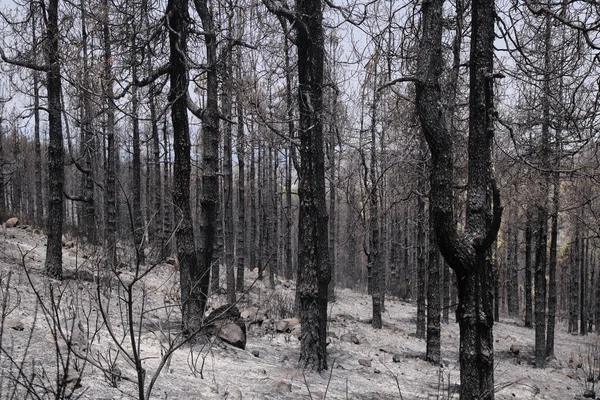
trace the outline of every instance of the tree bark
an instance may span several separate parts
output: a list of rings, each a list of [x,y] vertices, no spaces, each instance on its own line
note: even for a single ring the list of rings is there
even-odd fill
[[[201,318],[204,313],[210,279],[210,264],[213,258],[213,251],[216,232],[217,207],[219,188],[217,175],[218,164],[219,122],[218,99],[217,52],[217,40],[212,13],[209,9],[207,0],[194,0],[195,7],[200,17],[205,34],[206,57],[207,57],[206,107],[203,114],[202,123],[202,194],[200,218],[198,262],[196,267],[190,274],[191,281],[194,286],[192,296],[196,305],[194,314]]]
[[[133,205],[132,209],[133,213],[132,224],[133,242],[136,253],[136,261],[141,264],[145,264],[145,256],[144,249],[145,245],[144,224],[142,209],[141,162],[140,134],[139,117],[139,103],[138,88],[134,85],[131,90],[131,100],[132,112],[131,110],[132,124],[132,189]],[[138,70],[137,61],[133,55],[132,64],[132,77],[137,80]],[[135,35],[132,36],[132,45],[135,49],[136,42]]]
[[[553,172],[553,192],[551,222],[550,247],[549,252],[549,276],[547,322],[546,341],[546,358],[554,358],[554,343],[556,316],[557,300],[557,281],[556,277],[557,269],[558,226],[558,216],[560,189],[560,180],[559,171]]]
[[[246,237],[246,210],[245,187],[245,149],[246,143],[244,131],[244,109],[241,99],[241,95],[238,91],[237,100],[237,143],[236,150],[238,161],[238,224],[236,252],[237,262],[237,274],[236,289],[238,293],[243,293],[245,289],[244,279],[245,273]],[[237,52],[237,78],[241,82],[241,51]]]
[[[170,0],[167,7],[167,16],[170,29],[169,35],[170,51],[170,82],[169,101],[171,105],[171,117],[173,130],[174,167],[173,198],[175,209],[175,221],[177,227],[175,233],[177,256],[180,268],[180,277],[183,329],[188,334],[194,334],[201,326],[206,300],[208,271],[203,269],[197,253],[191,216],[190,199],[190,186],[191,168],[190,153],[191,147],[187,109],[188,78],[187,53],[187,42],[189,26],[188,0]]]
[[[234,303],[236,299],[235,288],[235,283],[234,246],[235,240],[233,208],[233,176],[232,153],[232,144],[233,128],[230,122],[233,117],[233,105],[232,96],[233,88],[232,84],[233,76],[233,61],[230,49],[225,58],[226,59],[224,67],[222,105],[226,118],[223,141],[223,191],[224,223],[224,234],[226,281],[227,297],[229,303]],[[232,32],[232,13],[228,18],[229,30],[227,31]]]
[[[454,161],[453,140],[445,124],[439,105],[442,101],[439,80],[442,73],[442,20],[443,0],[430,0],[423,3],[422,36],[417,62],[418,78],[416,103],[423,131],[432,155],[431,188],[431,203],[433,220],[441,252],[457,275],[459,302],[457,317],[460,328],[460,356],[461,380],[460,397],[465,400],[476,399],[494,399],[493,356],[492,267],[490,259],[490,249],[499,228],[502,211],[499,202],[499,195],[493,181],[491,166],[491,152],[493,136],[493,66],[494,0],[476,0],[472,2],[472,34],[471,38],[468,157],[467,206],[465,233],[458,232],[454,215],[453,183]],[[493,196],[493,213],[491,208]]]
[[[518,280],[518,254],[519,250],[518,241],[518,229],[516,225],[516,217],[513,212],[513,218],[511,218],[512,224],[508,229],[506,275],[507,295],[507,302],[508,312],[511,317],[516,317],[519,313],[519,303]]]
[[[448,264],[442,259],[443,265],[442,269],[444,274],[443,281],[443,303],[442,322],[448,325],[449,321],[449,312],[451,305],[451,289],[452,283],[451,274],[451,270]]]
[[[325,171],[322,115],[324,50],[323,13],[321,0],[296,0],[296,11],[301,24],[297,26],[298,75],[299,85],[298,97],[300,114],[299,127],[300,150],[299,187],[299,227],[298,282],[297,287],[300,309],[301,333],[300,359],[306,367],[319,371],[327,369],[326,337],[327,333],[327,298],[331,269],[327,245],[328,231],[328,219],[325,195]]]
[[[417,203],[418,201],[417,224],[417,302],[416,335],[416,337],[422,339],[426,337],[426,277],[425,254],[426,250],[425,241],[425,202],[422,196],[418,196]],[[418,187],[424,187],[423,182]]]
[[[45,54],[48,65],[46,80],[48,104],[49,143],[48,148],[48,196],[47,243],[45,265],[45,273],[52,278],[62,280],[63,275],[62,264],[63,201],[64,171],[64,155],[62,125],[61,85],[59,50],[59,39],[58,10],[59,0],[49,0],[47,8],[47,25]]]
[[[532,267],[531,263],[532,253],[532,246],[533,234],[532,229],[533,221],[532,214],[528,209],[526,218],[525,237],[525,282],[524,286],[525,290],[525,327],[532,327],[533,317],[532,287]]]
[[[40,135],[40,95],[39,91],[40,85],[40,81],[39,72],[35,70],[33,72],[34,111],[34,143],[35,165],[35,224],[39,227],[43,227],[44,207],[42,183],[42,161]],[[36,18],[38,14],[36,7],[32,5],[32,33],[34,46],[38,47],[37,36],[37,27]],[[0,182],[1,185],[4,186],[4,182]],[[2,203],[4,200],[2,192]],[[0,209],[4,210],[4,206]],[[0,175],[3,173],[0,170]]]
[[[440,327],[441,311],[440,282],[440,255],[434,228],[433,223],[432,206],[429,209],[429,252],[428,267],[427,290],[427,326],[426,349],[426,360],[433,364],[439,364],[441,360],[441,325]]]
[[[580,313],[579,311],[580,320],[579,333],[583,336],[587,334],[587,309],[586,305],[587,297],[587,283],[588,279],[587,274],[587,256],[586,251],[587,247],[588,239],[585,238],[585,235],[582,235],[582,239],[580,241],[581,248],[580,253],[580,269],[579,267],[580,275],[580,286],[579,284],[580,292],[580,297],[579,301]],[[583,209],[582,212],[583,215]]]
[[[109,4],[108,0],[103,0],[104,16],[103,25],[104,67],[103,85],[106,104],[106,128],[107,146],[105,182],[106,189],[105,200],[105,248],[107,252],[108,269],[116,267],[117,257],[116,245],[117,241],[117,205],[116,182],[116,155],[117,153],[115,135],[115,108],[113,88],[114,82],[114,78],[112,68],[112,51],[110,37]]]
[[[537,368],[545,368],[546,346],[545,340],[546,336],[546,257],[547,251],[546,247],[547,241],[547,214],[544,206],[538,209],[538,231],[536,248],[535,267],[535,273],[534,277],[535,281],[535,361]]]

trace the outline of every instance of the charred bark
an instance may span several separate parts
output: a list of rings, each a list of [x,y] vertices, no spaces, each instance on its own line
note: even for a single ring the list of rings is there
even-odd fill
[[[431,202],[433,221],[441,253],[457,274],[459,303],[457,313],[460,330],[461,399],[494,399],[493,354],[492,266],[490,258],[490,248],[497,235],[502,212],[499,200],[499,194],[494,184],[491,166],[491,153],[493,137],[493,66],[494,0],[476,0],[472,2],[472,34],[471,38],[468,157],[467,206],[465,233],[458,232],[454,215],[453,181],[454,163],[453,139],[445,124],[440,105],[442,101],[439,81],[442,73],[442,20],[443,0],[430,0],[423,3],[422,37],[417,62],[418,79],[417,90],[417,108],[423,131],[432,155],[431,186]]]

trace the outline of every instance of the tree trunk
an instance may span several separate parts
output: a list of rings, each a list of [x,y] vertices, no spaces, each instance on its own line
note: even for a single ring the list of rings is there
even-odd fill
[[[580,254],[580,296],[579,302],[580,312],[579,311],[580,319],[580,329],[579,333],[583,336],[587,334],[587,309],[586,305],[587,297],[587,283],[588,279],[587,274],[587,261],[586,252],[588,240],[583,234],[580,243],[581,247]],[[582,212],[583,215],[583,209]]]
[[[194,302],[197,306],[193,313],[201,318],[205,308],[210,279],[210,264],[213,258],[213,251],[216,231],[217,207],[219,188],[217,175],[218,169],[219,115],[218,105],[217,42],[213,19],[207,0],[194,0],[196,10],[200,17],[205,34],[207,69],[206,107],[203,114],[202,123],[202,194],[200,220],[198,261],[195,269],[190,273],[191,281],[194,286],[193,294]]]
[[[426,360],[433,364],[439,364],[441,360],[441,341],[440,334],[441,334],[440,319],[441,315],[440,310],[441,303],[440,290],[440,264],[439,249],[437,245],[433,223],[432,206],[429,209],[429,251],[427,289],[427,326],[426,349]]]
[[[136,255],[136,261],[141,264],[145,264],[144,241],[145,237],[144,232],[144,223],[142,210],[141,163],[140,135],[139,118],[139,105],[138,88],[134,85],[131,90],[131,103],[132,109],[131,113],[132,121],[132,185],[133,209],[132,224],[133,242]],[[132,59],[132,77],[136,80],[138,68],[137,60]],[[136,40],[134,35],[132,42],[135,49]]]
[[[114,78],[112,70],[112,53],[110,35],[109,6],[108,0],[103,0],[104,15],[103,28],[104,64],[104,79],[103,86],[106,103],[106,127],[107,147],[105,179],[106,183],[105,206],[105,248],[107,252],[108,269],[116,267],[117,257],[116,245],[117,241],[117,205],[116,182],[116,164],[117,152],[115,136],[115,107],[113,90]]]
[[[237,145],[236,150],[238,162],[238,216],[236,256],[237,258],[237,276],[236,289],[238,293],[243,293],[245,289],[244,276],[245,276],[246,234],[246,210],[245,187],[245,151],[244,116],[244,110],[240,93],[237,97]],[[237,74],[238,81],[241,81],[241,51],[237,52]]]
[[[416,249],[417,253],[417,307],[416,330],[416,337],[422,339],[426,337],[426,284],[426,278],[425,255],[426,250],[425,241],[425,202],[422,196],[418,196],[417,229],[417,245]],[[424,182],[420,183],[419,187],[424,187]]]
[[[300,309],[301,335],[300,358],[306,367],[319,371],[327,369],[326,337],[327,333],[327,296],[331,270],[327,245],[328,231],[328,218],[325,197],[325,179],[322,113],[322,102],[324,53],[323,13],[321,0],[296,0],[296,12],[302,24],[296,27],[297,34],[299,94],[300,117],[299,124],[300,153],[299,184],[299,193],[298,282],[297,287]]]
[[[410,267],[409,260],[410,251],[409,250],[409,232],[408,228],[409,216],[408,206],[404,213],[404,219],[403,228],[402,232],[404,241],[403,252],[403,273],[404,277],[403,300],[409,300],[412,296],[412,285],[411,280],[412,274],[411,272],[412,268]]]
[[[248,180],[249,180],[250,198],[250,244],[249,248],[250,264],[250,270],[260,269],[258,265],[257,248],[258,239],[257,218],[257,191],[256,178],[255,155],[254,139],[255,137],[253,127],[251,127],[250,134],[251,134],[250,147],[250,168]]]
[[[64,171],[64,156],[61,114],[62,114],[60,65],[59,52],[58,0],[49,0],[47,8],[47,28],[45,54],[48,65],[46,81],[48,102],[47,106],[48,110],[49,137],[48,152],[48,196],[47,243],[45,265],[45,273],[52,278],[62,280],[63,275],[62,266],[63,201]]]
[[[513,218],[511,218],[512,224],[509,228],[508,232],[507,251],[506,274],[507,274],[506,279],[507,300],[508,314],[512,317],[517,317],[519,313],[519,303],[518,280],[518,254],[519,250],[518,239],[518,229],[516,225],[516,216],[513,212]]]
[[[233,208],[233,177],[232,154],[232,144],[233,128],[230,122],[233,119],[232,84],[233,77],[232,56],[230,49],[226,57],[226,64],[224,67],[222,105],[227,120],[225,124],[223,143],[223,177],[224,235],[225,259],[227,298],[229,303],[234,303],[236,299],[235,288],[235,282],[234,247],[235,240]],[[230,33],[232,29],[231,16],[228,20],[229,28]]]
[[[2,221],[6,220],[7,214],[6,201],[5,194],[6,196],[5,190],[4,167],[5,162],[3,148],[4,136],[4,132],[2,128],[2,121],[3,123],[2,115],[0,115],[0,218]]]
[[[444,274],[443,281],[443,303],[442,322],[448,325],[449,321],[449,311],[451,306],[450,301],[451,303],[451,288],[452,284],[451,275],[451,270],[448,264],[442,259],[443,265],[442,269]]]
[[[528,210],[526,218],[525,237],[525,282],[524,286],[525,292],[525,327],[532,327],[533,318],[532,283],[533,279],[532,274],[532,266],[531,262],[532,254],[532,245],[533,235],[532,228],[533,220],[531,211]]]
[[[40,135],[40,95],[39,91],[40,85],[40,81],[39,72],[35,70],[33,71],[34,115],[34,143],[35,165],[35,225],[39,227],[43,227],[44,207],[42,183],[42,161]],[[38,11],[34,8],[32,11],[32,33],[34,46],[38,46],[37,37],[37,28],[36,19]],[[4,206],[0,208],[0,219],[3,219]],[[3,180],[0,184],[4,186]],[[1,201],[3,202],[3,192]],[[2,172],[0,169],[0,176]]]
[[[206,300],[207,286],[206,279],[209,275],[207,270],[203,269],[196,250],[191,214],[190,201],[190,186],[191,168],[190,153],[191,147],[187,109],[188,77],[188,68],[186,60],[189,16],[187,0],[171,0],[168,5],[167,11],[170,27],[169,37],[170,49],[170,84],[169,101],[171,105],[171,117],[173,129],[174,173],[173,201],[175,206],[175,222],[177,227],[175,233],[177,256],[180,268],[181,302],[182,306],[183,328],[187,334],[194,334],[201,326]]]
[[[536,324],[535,353],[536,367],[545,368],[546,348],[546,298],[547,242],[548,229],[547,225],[548,215],[548,192],[551,182],[549,157],[551,152],[549,132],[550,126],[550,107],[551,95],[550,91],[551,59],[551,36],[552,22],[549,16],[545,16],[544,47],[544,73],[542,107],[541,146],[541,165],[542,169],[540,185],[541,198],[538,205],[538,230],[535,266],[535,320]]]
[[[538,209],[538,231],[536,248],[535,267],[535,325],[535,360],[537,368],[545,368],[546,346],[545,340],[546,336],[546,257],[547,251],[546,247],[547,241],[547,214],[544,208]]]
[[[336,115],[337,101],[337,92],[334,91],[331,107],[332,117],[331,125],[329,131],[327,147],[327,154],[329,165],[329,238],[328,243],[331,268],[331,274],[332,278],[329,285],[329,292],[328,297],[330,302],[335,302],[336,272],[336,217],[336,195],[335,174],[336,170],[335,147],[336,137],[335,133],[337,121]]]
[[[442,74],[442,20],[443,0],[432,0],[423,3],[423,33],[417,60],[418,77],[416,103],[423,131],[432,155],[431,188],[431,202],[433,221],[441,252],[457,275],[459,302],[457,317],[460,328],[460,370],[461,380],[460,397],[465,400],[476,399],[490,400],[494,398],[493,357],[492,267],[490,257],[490,248],[496,237],[500,225],[501,211],[498,192],[494,184],[491,167],[491,152],[493,137],[493,77],[494,0],[476,0],[472,2],[472,32],[471,36],[468,159],[467,203],[465,234],[458,232],[454,214],[453,182],[454,164],[453,139],[442,118],[439,105],[442,101],[439,80]]]
[[[383,272],[381,266],[381,256],[380,252],[381,248],[379,222],[378,191],[377,166],[376,139],[377,110],[378,98],[376,89],[374,86],[371,110],[370,164],[368,169],[369,183],[365,176],[365,188],[368,194],[369,202],[369,253],[367,253],[369,277],[369,289],[372,299],[372,327],[376,329],[382,329],[382,294],[381,276]],[[376,85],[377,68],[376,64],[374,70],[373,84]]]
[[[173,249],[173,244],[170,240],[172,234],[173,224],[173,217],[172,196],[173,194],[171,176],[171,160],[169,148],[169,137],[167,127],[167,120],[165,117],[163,125],[163,140],[165,152],[164,158],[163,177],[163,199],[162,203],[163,207],[162,235],[161,242],[163,246],[162,249],[162,259],[171,256]]]
[[[546,344],[546,358],[554,358],[554,343],[556,316],[557,300],[557,281],[556,277],[557,269],[558,222],[559,197],[560,193],[560,180],[559,171],[553,172],[553,191],[551,225],[549,263],[549,285],[548,302],[547,321]]]
[[[576,224],[575,239],[570,250],[571,255],[570,260],[571,267],[570,270],[570,286],[569,291],[571,294],[569,297],[570,301],[569,314],[569,327],[568,329],[569,333],[578,333],[579,303],[579,278],[580,256],[579,251],[580,247],[579,228]]]
[[[293,222],[292,199],[292,162],[295,156],[295,145],[290,141],[288,149],[286,151],[286,180],[285,184],[286,202],[285,210],[286,220],[286,225],[284,242],[285,262],[285,275],[286,279],[291,279],[294,273],[292,251],[292,234]],[[295,136],[294,112],[292,98],[292,86],[289,41],[287,34],[284,34],[284,41],[285,66],[286,76],[286,103],[288,122],[288,135],[292,140]]]

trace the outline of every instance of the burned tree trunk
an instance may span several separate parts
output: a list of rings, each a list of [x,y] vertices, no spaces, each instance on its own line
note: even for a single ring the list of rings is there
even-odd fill
[[[472,2],[472,23],[470,76],[468,162],[467,207],[465,232],[458,232],[454,215],[453,181],[454,163],[453,139],[446,126],[439,105],[441,101],[440,79],[442,72],[442,20],[443,0],[430,0],[423,3],[422,37],[417,62],[418,79],[417,86],[417,108],[423,131],[432,155],[431,186],[431,202],[433,221],[442,254],[457,274],[459,302],[457,317],[460,328],[460,337],[461,399],[482,399],[494,399],[493,358],[492,266],[490,258],[490,248],[497,235],[502,213],[499,196],[492,177],[491,154],[493,135],[493,66],[494,0],[476,0]]]
[[[45,271],[48,276],[57,279],[62,279],[62,248],[63,216],[64,155],[62,125],[61,114],[62,114],[60,65],[59,52],[58,0],[49,0],[47,8],[47,42],[45,47],[46,57],[48,62],[46,82],[47,86],[49,135],[48,154],[48,206],[47,233],[48,237],[46,250]]]

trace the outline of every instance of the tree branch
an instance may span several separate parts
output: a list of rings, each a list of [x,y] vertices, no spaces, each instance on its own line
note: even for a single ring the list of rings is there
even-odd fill
[[[135,86],[139,87],[143,87],[155,82],[157,79],[166,74],[169,73],[170,69],[170,64],[168,63],[160,67],[155,71],[153,71],[151,75],[140,80],[135,79],[134,84]]]
[[[402,77],[393,80],[384,84],[378,88],[377,87],[377,92],[379,92],[385,89],[398,83],[407,82],[414,82],[419,83],[421,82],[418,78],[414,77]]]
[[[42,72],[48,72],[48,67],[44,65],[39,65],[33,62],[23,60],[19,60],[12,58],[7,57],[2,47],[0,47],[0,56],[3,61],[9,64],[26,68]]]

